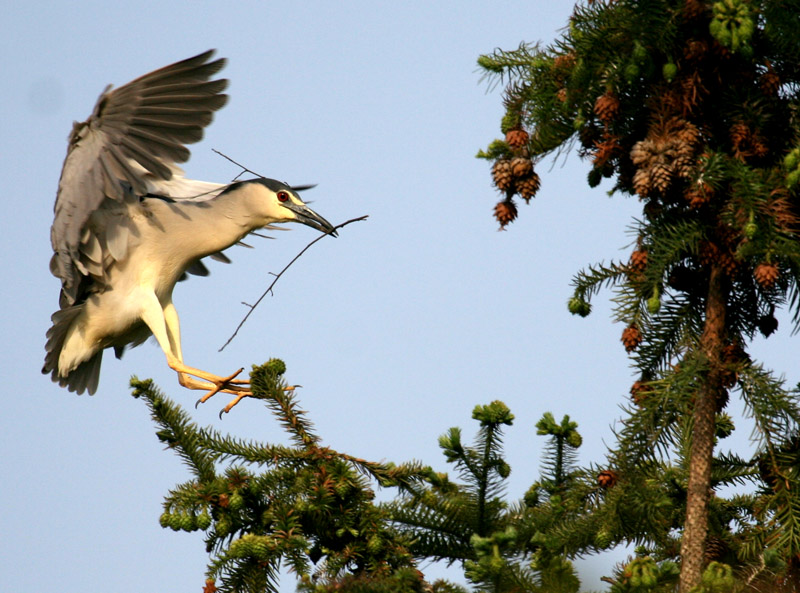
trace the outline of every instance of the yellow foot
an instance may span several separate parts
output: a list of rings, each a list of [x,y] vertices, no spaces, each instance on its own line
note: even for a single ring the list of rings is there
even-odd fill
[[[229,402],[224,408],[222,408],[219,414],[220,420],[224,414],[226,414],[243,399],[246,397],[251,397],[253,394],[249,391],[243,391],[238,393],[234,399]]]
[[[211,392],[196,402],[201,403],[219,391],[230,393],[236,393],[236,397],[232,400],[220,411],[219,416],[221,420],[222,415],[227,413],[243,399],[247,397],[252,397],[253,395],[251,391],[247,390],[229,390],[224,389]],[[291,392],[302,385],[285,386],[284,391]]]
[[[253,396],[249,386],[249,381],[235,378],[244,370],[241,368],[226,377],[215,377],[207,375],[203,378],[208,382],[196,383],[191,388],[210,388],[195,404],[196,407],[205,402],[218,393],[227,393],[236,395],[233,401],[223,408],[220,413],[220,417],[225,413],[229,412],[239,401],[245,397]],[[190,387],[186,383],[185,386]]]

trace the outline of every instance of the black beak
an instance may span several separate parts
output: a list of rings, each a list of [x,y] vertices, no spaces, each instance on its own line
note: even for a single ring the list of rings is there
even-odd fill
[[[338,235],[333,225],[306,205],[300,205],[286,202],[283,205],[293,211],[296,217],[296,221],[321,231],[335,237]]]

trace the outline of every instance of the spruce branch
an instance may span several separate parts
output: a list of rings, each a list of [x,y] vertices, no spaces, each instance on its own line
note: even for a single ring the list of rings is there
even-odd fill
[[[613,263],[607,266],[601,263],[594,266],[589,266],[588,270],[578,272],[571,283],[575,287],[574,296],[582,301],[589,302],[592,296],[598,293],[602,288],[615,285],[623,278],[626,273],[626,265]]]
[[[284,363],[278,359],[273,359],[264,365],[253,368],[250,377],[254,397],[264,400],[267,406],[279,420],[286,430],[291,434],[294,441],[301,447],[310,447],[319,444],[319,438],[312,433],[313,426],[311,422],[305,419],[306,413],[300,409],[294,396],[295,388],[288,386],[282,378],[286,368]]]
[[[762,447],[774,449],[775,443],[788,439],[797,432],[800,425],[800,406],[798,406],[796,395],[786,390],[784,380],[774,378],[773,374],[758,364],[751,364],[742,368],[739,373],[738,382],[748,415],[756,422],[756,431],[753,436]]]
[[[176,530],[205,532],[206,550],[212,555],[207,568],[207,587],[225,593],[277,591],[278,567],[287,565],[301,577],[333,582],[346,572],[359,575],[387,575],[412,565],[405,537],[389,527],[387,511],[375,503],[369,480],[376,480],[379,485],[414,490],[431,471],[417,462],[399,465],[375,463],[323,446],[292,391],[287,391],[283,377],[286,367],[278,358],[254,368],[251,380],[256,397],[262,400],[293,441],[293,446],[272,445],[231,437],[209,428],[198,429],[179,406],[165,399],[150,381],[133,380],[134,395],[147,401],[162,439],[194,469],[197,478],[172,488],[165,499],[161,526]],[[214,463],[227,464],[224,470],[216,471]]]
[[[150,411],[152,418],[161,429],[157,433],[158,438],[169,448],[177,452],[187,465],[200,481],[212,481],[216,478],[215,465],[217,457],[204,448],[201,436],[201,432],[185,411],[162,393],[149,379],[143,380],[133,377],[130,382],[134,397],[144,399]]]

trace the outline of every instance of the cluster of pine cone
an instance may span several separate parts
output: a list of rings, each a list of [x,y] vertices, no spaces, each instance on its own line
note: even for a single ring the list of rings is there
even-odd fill
[[[662,193],[666,191],[674,177],[688,178],[691,176],[695,149],[699,134],[697,128],[691,123],[676,117],[663,120],[652,126],[646,138],[633,146],[630,155],[632,162],[638,167],[633,179],[633,185],[636,192],[643,197],[649,196],[654,191]]]
[[[513,155],[499,159],[493,164],[492,175],[495,186],[506,194],[506,198],[498,203],[495,207],[495,217],[503,228],[515,219],[517,215],[517,209],[513,199],[514,194],[518,194],[527,202],[535,195],[540,186],[540,179],[533,167],[533,163],[529,157],[528,146],[529,134],[519,127],[508,131],[505,138],[506,143],[510,148]]]

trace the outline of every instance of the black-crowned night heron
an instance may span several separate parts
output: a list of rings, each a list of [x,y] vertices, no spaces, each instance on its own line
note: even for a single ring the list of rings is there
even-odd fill
[[[221,252],[254,231],[280,222],[299,222],[331,234],[333,226],[303,203],[296,190],[284,183],[266,178],[223,184],[186,179],[176,164],[187,161],[190,153],[185,145],[200,140],[215,111],[226,103],[226,79],[210,80],[226,64],[224,59],[211,60],[212,50],[141,77],[117,89],[105,88],[87,122],[74,124],[58,188],[51,238],[54,253],[50,268],[61,281],[60,309],[52,315],[52,326],[47,333],[44,373],[71,391],[94,393],[97,389],[103,350],[112,347],[119,358],[127,346],[137,346],[152,334],[166,355],[168,365],[177,372],[181,386],[208,391],[207,397],[219,391],[235,394],[234,402],[251,393],[246,381],[215,375],[183,364],[178,315],[172,300],[174,285],[188,273],[207,275],[202,259],[207,256],[228,261]]]

